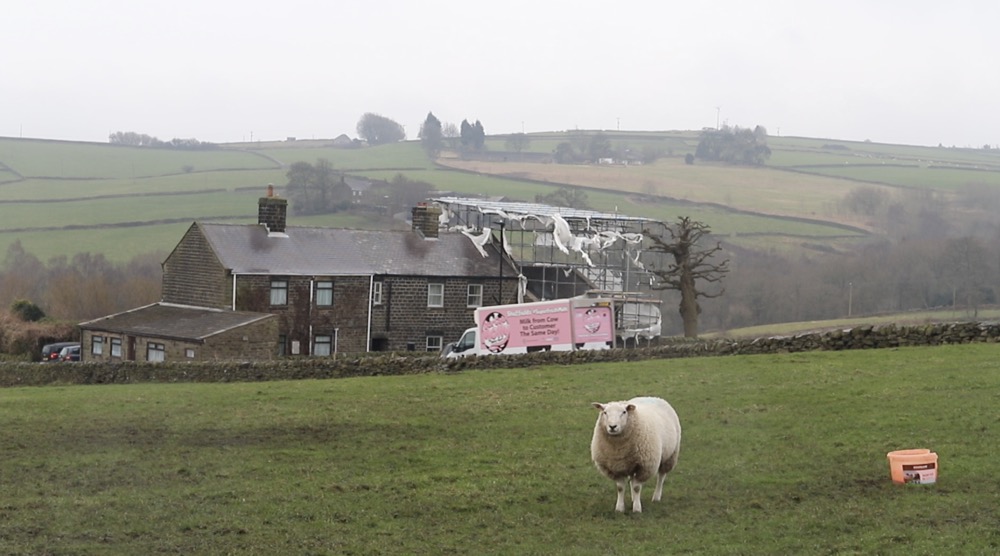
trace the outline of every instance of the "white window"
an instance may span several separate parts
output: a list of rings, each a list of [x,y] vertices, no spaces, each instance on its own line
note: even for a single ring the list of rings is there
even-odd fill
[[[428,292],[427,301],[428,307],[444,307],[444,285],[439,283],[433,283],[428,285]]]
[[[101,336],[92,336],[92,355],[103,355],[104,338]]]
[[[318,356],[327,356],[331,355],[332,338],[328,335],[318,335],[315,337],[314,344],[313,355]]]
[[[331,306],[333,303],[333,282],[329,281],[321,281],[316,283],[316,306]]]
[[[111,357],[122,357],[122,340],[119,338],[111,338]]]
[[[185,349],[185,354],[186,358],[192,358],[192,360],[195,356],[195,350],[190,348]]]
[[[270,305],[286,305],[288,297],[288,282],[285,280],[271,280],[270,299]]]
[[[426,336],[426,350],[429,352],[437,352],[442,350],[443,344],[443,338],[440,336]]]
[[[375,282],[371,285],[373,286],[372,293],[372,299],[374,305],[382,305],[382,282]]]
[[[163,344],[155,343],[147,343],[147,361],[154,362],[161,362],[165,360],[165,347]]]
[[[481,307],[483,300],[483,286],[476,284],[468,284],[467,305],[469,307]]]

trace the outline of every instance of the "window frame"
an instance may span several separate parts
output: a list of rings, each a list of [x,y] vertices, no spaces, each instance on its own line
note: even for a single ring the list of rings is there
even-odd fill
[[[287,306],[288,302],[289,284],[287,279],[274,279],[272,278],[270,282],[270,291],[269,302],[270,306]]]
[[[333,341],[333,335],[325,335],[321,334],[314,337],[313,344],[312,355],[319,357],[328,357],[332,355]],[[325,347],[325,353],[321,353],[319,349],[320,345]],[[321,341],[321,339],[325,339],[325,341]]]
[[[334,303],[334,285],[332,280],[321,280],[316,282],[315,297],[315,302],[317,307],[332,307]],[[321,293],[325,299],[321,303]]]
[[[467,290],[467,308],[477,308],[483,306],[483,301],[484,289],[482,284],[469,284]],[[473,289],[478,289],[478,293],[473,295]]]
[[[440,352],[443,348],[443,336],[437,335],[427,335],[426,338],[425,345],[426,351],[431,352]],[[432,347],[432,343],[437,345],[436,347]]]
[[[382,305],[383,291],[383,284],[380,280],[372,283],[372,305]]]
[[[123,343],[121,338],[113,337],[112,336],[110,344],[111,344],[110,355],[112,357],[123,358]]]
[[[166,348],[165,344],[154,342],[146,342],[146,362],[165,362]],[[152,358],[153,353],[159,354],[159,358]]]
[[[91,355],[103,355],[104,351],[104,336],[91,336]]]
[[[427,308],[444,308],[445,288],[443,283],[428,283],[427,292]],[[436,294],[432,294],[432,288],[439,288],[440,292]],[[440,299],[439,303],[435,304],[432,300]]]

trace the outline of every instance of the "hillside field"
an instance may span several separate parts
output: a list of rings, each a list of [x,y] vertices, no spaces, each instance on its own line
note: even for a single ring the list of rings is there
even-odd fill
[[[699,358],[394,377],[217,384],[147,384],[11,388],[0,390],[0,446],[4,477],[0,484],[0,546],[5,554],[574,554],[988,554],[1000,549],[1000,486],[992,480],[1000,471],[994,448],[1000,442],[995,343],[939,347]],[[651,485],[643,491],[643,514],[614,513],[615,487],[590,464],[589,444],[596,413],[589,402],[627,398],[636,395],[663,395],[677,408],[684,428],[679,467],[668,477],[662,503],[650,503]],[[939,454],[940,472],[936,485],[897,485],[890,482],[886,452],[925,447]]]
[[[682,215],[707,223],[717,235],[744,246],[795,252],[833,252],[847,250],[873,232],[872,222],[842,209],[843,198],[861,185],[883,192],[926,190],[948,194],[969,186],[1000,187],[1000,151],[902,146],[802,138],[771,137],[772,159],[765,168],[743,168],[704,163],[684,164],[683,157],[697,146],[697,132],[662,132],[604,132],[614,145],[637,151],[650,147],[666,155],[653,164],[637,166],[563,165],[519,162],[517,153],[507,153],[506,162],[464,160],[447,153],[436,161],[429,159],[416,140],[370,148],[336,148],[323,140],[222,145],[215,150],[195,151],[125,147],[105,144],[0,137],[0,251],[16,241],[42,260],[87,251],[121,262],[141,253],[169,251],[192,221],[254,222],[256,217],[256,200],[272,182],[281,194],[289,164],[327,159],[338,171],[389,181],[398,174],[433,184],[440,191],[463,195],[505,195],[528,202],[566,185],[585,188],[590,206],[598,210],[671,221]],[[563,141],[579,141],[596,132],[554,132],[533,134],[526,153],[549,153]],[[289,225],[386,226],[391,224],[340,214],[306,218],[290,215]],[[506,149],[503,136],[486,140],[491,153]]]

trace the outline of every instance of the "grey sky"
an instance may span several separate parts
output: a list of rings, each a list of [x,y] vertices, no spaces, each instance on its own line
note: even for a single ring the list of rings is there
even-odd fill
[[[111,0],[5,0],[0,35],[0,136],[101,141],[114,131],[135,131],[167,140],[177,137],[219,142],[356,135],[356,123],[364,112],[375,112],[402,123],[411,139],[430,110],[445,123],[480,120],[488,134],[575,129],[670,130],[697,129],[720,122],[747,127],[763,125],[773,134],[930,145],[976,146],[1000,144],[999,1],[731,1],[548,1],[391,0],[345,1],[173,0],[167,3]]]

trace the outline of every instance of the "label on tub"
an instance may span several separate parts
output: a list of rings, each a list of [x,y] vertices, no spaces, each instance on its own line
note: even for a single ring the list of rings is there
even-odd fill
[[[936,465],[933,461],[928,463],[912,464],[906,464],[902,465],[904,482],[907,484],[931,484],[936,483],[936,476],[937,474]]]

